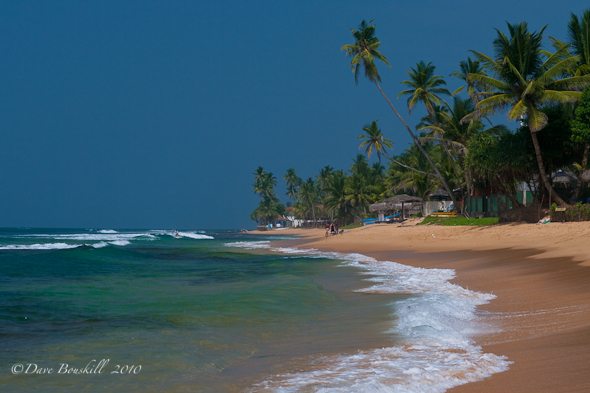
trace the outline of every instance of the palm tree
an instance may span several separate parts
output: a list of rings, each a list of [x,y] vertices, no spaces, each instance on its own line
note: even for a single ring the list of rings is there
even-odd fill
[[[305,215],[311,214],[315,227],[316,223],[316,208],[318,201],[318,192],[316,184],[312,178],[308,178],[302,185],[300,189],[299,195],[301,204],[304,211]]]
[[[362,215],[366,213],[368,206],[371,201],[370,194],[370,185],[371,169],[364,155],[358,154],[355,159],[354,159],[350,169],[351,176],[347,177],[346,190],[346,198],[350,205],[357,210],[358,213]]]
[[[415,67],[410,69],[409,74],[410,79],[402,82],[402,83],[412,88],[399,92],[400,96],[405,95],[409,96],[407,100],[407,106],[410,113],[418,101],[423,103],[427,112],[426,120],[431,124],[438,125],[440,121],[439,114],[446,110],[446,103],[439,95],[452,95],[445,87],[446,83],[442,77],[434,74],[435,70],[435,66],[430,62],[427,64],[421,61]],[[448,145],[444,139],[440,138],[438,140],[439,144],[444,150],[449,158],[454,159]],[[446,180],[449,177],[445,176]]]
[[[384,137],[384,136],[381,130],[378,126],[376,121],[372,121],[369,125],[365,125],[362,129],[365,133],[360,135],[357,137],[363,141],[359,144],[359,148],[363,148],[369,159],[370,159],[373,150],[376,152],[379,162],[381,162],[381,155],[387,153],[387,149],[393,147],[392,141]]]
[[[576,102],[581,97],[581,92],[576,90],[590,84],[590,75],[561,78],[562,76],[578,59],[574,56],[567,56],[567,47],[562,47],[550,56],[544,57],[541,50],[542,37],[544,28],[537,32],[530,32],[526,23],[508,24],[509,37],[497,29],[497,37],[494,41],[495,54],[494,58],[477,51],[472,51],[485,68],[493,76],[483,73],[469,74],[469,79],[477,83],[487,90],[481,93],[486,97],[475,105],[478,115],[485,115],[509,107],[508,117],[514,120],[518,119],[527,124],[532,140],[541,181],[553,199],[563,206],[568,204],[556,193],[546,173],[538,140],[537,133],[545,127],[548,121],[547,115],[542,111],[542,105],[553,102],[564,103]]]
[[[328,182],[326,190],[325,206],[330,212],[332,216],[335,216],[340,219],[345,223],[347,222],[350,214],[350,205],[347,198],[346,187],[347,177],[341,169],[333,173]]]
[[[274,196],[274,188],[277,184],[277,180],[275,176],[270,172],[266,172],[261,166],[256,169],[255,173],[254,192],[258,194],[263,198],[268,198]]]
[[[320,171],[319,175],[317,177],[318,189],[319,187],[320,192],[323,192],[327,186],[327,182],[328,183],[330,178],[333,174],[335,169],[328,165],[323,167]]]
[[[473,194],[473,185],[471,171],[468,165],[466,165],[466,159],[468,152],[468,144],[473,137],[482,132],[496,134],[505,130],[505,126],[494,126],[484,130],[484,124],[477,117],[467,116],[474,112],[474,106],[473,102],[470,98],[464,99],[455,95],[452,105],[447,105],[437,114],[439,121],[435,124],[429,124],[426,120],[419,129],[425,130],[429,132],[422,138],[438,141],[443,140],[450,146],[453,156],[463,168],[464,181],[468,196]]]
[[[572,131],[571,140],[575,143],[579,143],[584,145],[581,162],[574,164],[575,169],[578,174],[578,180],[574,194],[574,199],[578,199],[582,190],[582,185],[588,181],[585,178],[589,160],[590,142],[590,89],[585,90],[579,103],[575,111],[575,116],[570,123],[570,126]]]
[[[352,176],[357,176],[365,181],[367,180],[370,174],[370,167],[368,163],[366,158],[361,154],[357,154],[351,166],[350,170]]]
[[[284,179],[286,183],[286,194],[293,202],[296,198],[298,193],[301,186],[303,182],[301,178],[299,178],[293,168],[289,168],[284,175]]]
[[[261,198],[259,205],[251,214],[251,218],[257,221],[257,222],[266,224],[272,222],[278,216],[284,213],[284,207],[277,198],[274,191],[277,181],[276,177],[270,172],[265,171],[262,167],[258,167],[255,172],[254,190]]]
[[[444,87],[446,83],[442,77],[434,74],[435,70],[435,66],[430,62],[426,64],[424,61],[420,61],[415,68],[411,68],[409,72],[409,80],[402,81],[401,83],[411,88],[400,92],[400,96],[404,95],[408,96],[407,103],[408,109],[410,113],[418,101],[423,103],[430,117],[434,118],[435,114],[435,106],[444,103],[440,96],[452,94]]]
[[[575,14],[571,14],[570,21],[568,25],[569,35],[569,43],[574,52],[579,58],[577,73],[578,75],[590,74],[590,10],[586,10],[579,19]],[[577,142],[584,142],[584,147],[582,157],[578,170],[580,174],[584,173],[588,164],[588,158],[590,150],[590,143],[587,138],[580,137],[580,130],[589,128],[584,126],[583,122],[576,122],[573,128],[574,134],[573,136]],[[578,175],[578,181],[574,195],[577,200],[581,191],[583,179]],[[585,93],[586,98],[584,108],[578,108],[576,111],[581,113],[587,111],[588,103],[590,100],[590,93]]]
[[[375,63],[376,59],[386,64],[389,64],[387,58],[379,51],[380,41],[375,35],[375,26],[363,20],[357,29],[353,29],[352,34],[355,42],[351,44],[346,44],[342,46],[342,50],[351,58],[351,66],[356,82],[358,82],[358,74],[362,68],[367,79],[374,84],[379,92],[383,97],[394,114],[402,124],[412,139],[417,148],[426,159],[439,180],[451,197],[456,207],[457,205],[454,196],[446,181],[432,160],[421,146],[417,137],[386,94],[381,86],[381,78]]]
[[[578,73],[583,75],[590,73],[590,9],[584,12],[582,16],[579,19],[575,14],[571,14],[570,21],[568,25],[570,46],[573,50],[573,53],[579,57],[579,64]]]
[[[427,168],[427,163],[421,159],[422,155],[415,145],[407,149],[404,153],[397,157],[398,160],[417,170],[407,170],[401,169],[397,166],[391,165],[388,172],[387,181],[392,190],[396,192],[409,192],[420,197],[425,198],[437,187],[433,177],[426,172]],[[428,143],[424,147],[430,149],[432,145]]]
[[[325,206],[325,201],[327,194],[327,190],[330,180],[334,173],[334,168],[326,164],[320,171],[316,179],[316,183],[318,196],[318,200],[321,205],[318,214],[321,217],[326,217],[332,214],[331,213]]]
[[[473,102],[476,103],[480,100],[480,91],[477,83],[469,79],[469,74],[478,74],[483,72],[483,69],[479,61],[475,60],[469,57],[465,60],[464,60],[459,63],[459,70],[451,73],[451,75],[465,82],[465,85],[454,91],[453,95],[457,94],[466,87],[467,93]]]

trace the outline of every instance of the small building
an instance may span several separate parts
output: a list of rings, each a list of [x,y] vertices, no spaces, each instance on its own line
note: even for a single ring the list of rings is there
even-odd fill
[[[422,212],[424,216],[428,216],[434,212],[446,212],[450,211],[454,208],[451,197],[449,195],[445,190],[441,189],[437,189],[437,190],[428,195],[429,200],[424,202],[423,208]]]
[[[378,215],[377,222],[384,222],[388,221],[386,215],[394,213],[399,213],[399,217],[403,220],[404,219],[414,212],[421,212],[423,204],[423,200],[422,198],[405,194],[400,194],[370,205],[368,210],[371,212],[376,212]]]

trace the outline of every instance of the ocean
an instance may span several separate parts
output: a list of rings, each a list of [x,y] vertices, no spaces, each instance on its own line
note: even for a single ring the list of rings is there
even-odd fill
[[[454,272],[448,269],[420,269],[392,262],[378,262],[368,256],[272,247],[269,238],[228,231],[115,230],[109,229],[0,229],[0,385],[5,392],[345,392],[443,392],[452,387],[506,370],[510,364],[506,358],[483,352],[473,339],[474,335],[489,328],[478,317],[477,306],[493,300],[493,295],[474,292],[451,283]]]

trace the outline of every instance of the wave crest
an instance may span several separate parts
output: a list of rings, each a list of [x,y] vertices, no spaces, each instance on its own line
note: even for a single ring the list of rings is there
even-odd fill
[[[442,393],[455,386],[480,380],[499,372],[505,371],[511,363],[506,357],[484,352],[472,339],[474,334],[483,333],[487,328],[478,320],[477,307],[494,299],[495,295],[471,291],[450,282],[455,276],[454,270],[417,268],[390,261],[382,261],[360,254],[349,254],[290,248],[272,248],[268,241],[226,243],[226,246],[253,249],[265,248],[275,252],[315,258],[319,257],[340,260],[346,265],[358,267],[372,285],[358,291],[370,293],[396,293],[410,295],[394,302],[395,323],[388,332],[402,338],[402,342],[387,348],[313,358],[310,370],[276,375],[252,387],[251,392],[283,392],[316,391],[335,393],[356,392],[405,393],[412,392]]]

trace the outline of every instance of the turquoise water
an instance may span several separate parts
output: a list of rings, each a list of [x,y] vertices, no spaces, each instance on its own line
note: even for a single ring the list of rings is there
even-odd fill
[[[84,230],[0,229],[0,385],[5,392],[224,392],[242,391],[276,373],[292,372],[305,368],[312,356],[353,352],[361,348],[378,347],[393,337],[384,333],[391,325],[391,296],[370,296],[353,290],[363,287],[356,268],[343,266],[336,260],[316,256],[292,255],[274,255],[264,251],[260,253],[229,247],[227,243],[260,239],[228,231],[193,232]],[[59,373],[72,368],[82,369],[89,364],[86,370],[93,373],[78,375]],[[95,367],[103,358],[109,362],[99,372]]]

